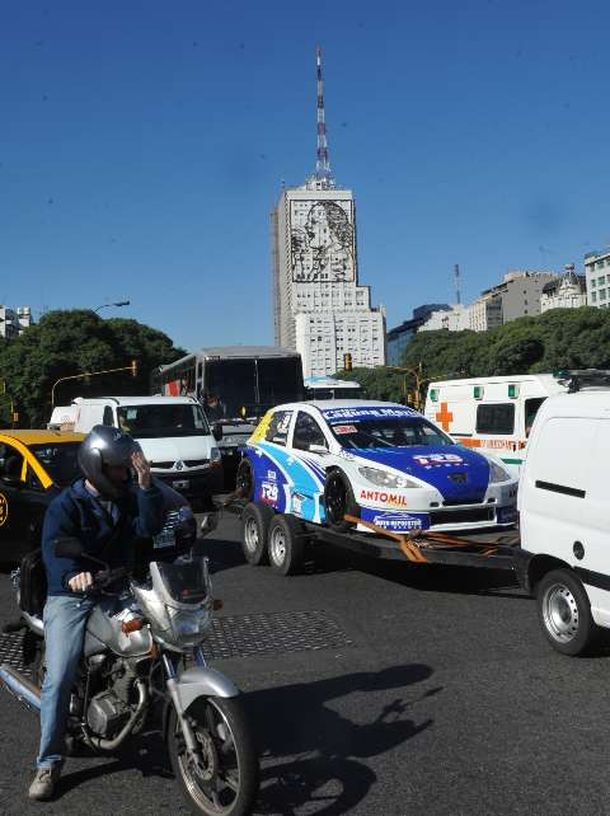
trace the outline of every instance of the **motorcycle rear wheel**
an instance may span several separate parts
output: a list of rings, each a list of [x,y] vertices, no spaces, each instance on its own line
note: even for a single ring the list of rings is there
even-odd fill
[[[183,796],[193,814],[197,816],[247,816],[251,813],[259,789],[259,765],[250,729],[239,698],[206,697],[197,699],[186,712],[200,749],[198,766],[189,759],[181,727],[174,708],[170,712],[167,734],[170,762]]]

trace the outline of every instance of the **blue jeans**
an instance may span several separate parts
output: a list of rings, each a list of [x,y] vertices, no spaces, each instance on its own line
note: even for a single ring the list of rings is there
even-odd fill
[[[46,661],[46,674],[42,689],[40,714],[41,732],[39,751],[36,764],[38,768],[49,768],[62,762],[64,757],[64,737],[69,708],[71,691],[78,663],[82,653],[85,629],[88,616],[94,604],[91,600],[75,594],[74,596],[48,596],[43,613]]]

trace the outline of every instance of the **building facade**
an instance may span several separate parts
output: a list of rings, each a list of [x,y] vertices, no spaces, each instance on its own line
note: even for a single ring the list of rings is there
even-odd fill
[[[585,272],[587,304],[593,307],[600,308],[608,308],[610,301],[610,249],[603,252],[588,253],[585,257]]]
[[[543,288],[540,300],[540,312],[543,313],[552,309],[563,308],[578,308],[587,304],[585,276],[576,274],[574,264],[566,264],[565,269],[565,274],[555,280],[548,282]]]
[[[446,309],[433,311],[423,325],[417,331],[435,331],[439,330],[454,331],[462,331],[470,328],[470,315],[469,308],[461,304],[455,304]]]
[[[412,318],[387,331],[386,345],[387,353],[387,361],[389,365],[400,366],[403,358],[404,351],[418,330],[434,312],[449,310],[451,307],[446,304],[424,304],[414,309]]]
[[[383,309],[371,307],[369,286],[359,285],[357,249],[355,201],[351,190],[337,187],[330,170],[326,140],[321,73],[321,57],[319,49],[317,56],[318,81],[318,156],[315,173],[302,186],[283,190],[276,208],[271,214],[273,319],[275,342],[279,345],[297,350],[302,355],[304,376],[329,375],[343,367],[343,353],[351,353],[353,367],[382,365],[385,361],[385,321]]]
[[[29,306],[19,307],[15,310],[0,304],[0,337],[9,340],[16,337],[32,324],[32,319],[31,310]]]
[[[524,316],[536,315],[540,313],[540,301],[543,289],[546,284],[559,279],[555,272],[522,270],[508,272],[501,283],[485,291],[469,306],[469,320],[470,328],[474,331],[487,331]]]

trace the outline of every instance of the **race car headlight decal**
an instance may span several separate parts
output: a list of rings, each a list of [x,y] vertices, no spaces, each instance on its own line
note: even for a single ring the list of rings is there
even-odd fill
[[[407,476],[391,474],[381,469],[363,466],[358,468],[359,474],[372,483],[378,486],[392,488],[415,488],[421,486],[411,480]]]
[[[510,474],[502,467],[494,461],[490,461],[490,483],[495,483],[504,482],[510,480],[511,478]]]

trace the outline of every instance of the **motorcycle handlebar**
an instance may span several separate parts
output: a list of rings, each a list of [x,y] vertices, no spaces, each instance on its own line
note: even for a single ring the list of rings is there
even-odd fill
[[[93,583],[83,591],[86,596],[92,595],[103,590],[117,581],[128,576],[128,570],[124,567],[117,567],[119,568],[101,570],[93,576]]]

